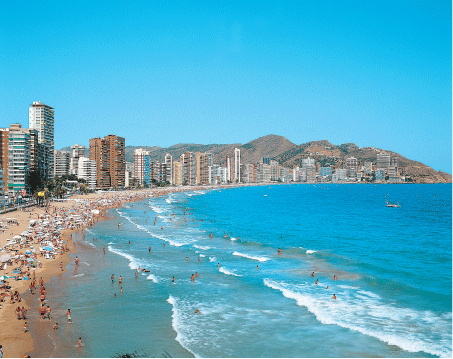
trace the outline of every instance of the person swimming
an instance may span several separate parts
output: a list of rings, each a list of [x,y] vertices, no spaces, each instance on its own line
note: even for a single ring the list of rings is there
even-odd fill
[[[337,298],[335,294],[332,295],[334,296],[330,299],[332,299],[336,300]]]

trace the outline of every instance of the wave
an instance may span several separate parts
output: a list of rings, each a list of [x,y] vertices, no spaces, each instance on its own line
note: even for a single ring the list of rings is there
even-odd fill
[[[217,260],[217,258],[215,257],[209,257],[209,261],[212,262],[218,261]]]
[[[252,256],[245,254],[234,251],[233,255],[243,257],[254,260],[257,260],[261,262],[265,262],[269,260],[269,258],[267,257]]]
[[[182,333],[184,320],[182,320],[181,316],[176,299],[175,299],[171,294],[167,300],[168,304],[169,302],[172,306],[172,326],[175,331],[177,334],[175,340],[179,342],[182,347],[183,347],[190,352],[196,357],[200,357],[200,355],[198,355],[193,352],[188,348],[187,344],[187,339]]]
[[[236,241],[238,239],[236,238],[230,237],[231,242],[232,241]]]
[[[205,255],[201,254],[199,254],[199,257],[205,257]]]
[[[219,270],[221,272],[228,275],[234,275],[232,276],[242,277],[242,275],[237,275],[239,274],[234,273],[234,271],[230,271],[224,267],[220,267]]]
[[[306,254],[312,254],[318,251],[314,250],[308,250],[307,249]]]
[[[114,244],[114,242],[110,242],[107,244],[111,245],[109,244]]]
[[[390,345],[395,345],[406,351],[415,353],[420,351],[443,357],[451,357],[452,353],[451,346],[452,341],[451,322],[445,316],[429,311],[418,311],[413,309],[397,307],[383,302],[379,296],[372,292],[358,291],[336,291],[338,300],[330,299],[331,291],[325,292],[326,296],[322,298],[319,297],[319,291],[313,291],[319,286],[313,286],[293,285],[264,278],[264,284],[268,287],[279,291],[287,298],[295,300],[299,306],[304,307],[315,316],[320,323],[329,325],[334,324],[378,339]]]
[[[150,280],[151,280],[155,283],[158,283],[158,279],[155,275],[151,274],[149,275],[148,275],[147,279]]]
[[[198,249],[207,250],[212,248],[208,246],[202,246],[194,245],[192,246]]]
[[[129,260],[129,267],[132,269],[137,269],[139,266],[143,265],[143,262],[142,262],[137,258],[120,250],[114,248],[110,245],[109,244],[108,249],[109,251],[113,253],[117,254]]]
[[[80,277],[84,275],[83,273],[81,274],[79,274],[72,276],[73,278],[78,277]]]

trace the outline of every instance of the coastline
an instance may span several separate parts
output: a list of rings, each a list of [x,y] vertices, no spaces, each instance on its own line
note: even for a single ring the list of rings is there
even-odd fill
[[[138,201],[144,198],[158,196],[176,192],[185,192],[189,191],[239,187],[245,185],[226,185],[211,187],[193,186],[132,190],[121,192],[106,192],[75,196],[67,200],[50,202],[47,207],[39,207],[35,206],[0,215],[0,221],[15,220],[16,224],[8,226],[0,235],[0,248],[4,248],[8,243],[7,239],[17,236],[29,229],[30,219],[42,222],[48,221],[52,226],[59,221],[60,229],[59,239],[65,242],[64,250],[55,255],[55,259],[45,259],[39,249],[35,247],[36,259],[43,264],[34,268],[30,268],[30,280],[15,280],[8,278],[6,284],[11,287],[0,308],[0,343],[3,347],[4,357],[22,357],[34,352],[36,345],[33,340],[36,325],[30,321],[40,321],[36,304],[33,308],[33,299],[39,296],[39,285],[38,280],[42,277],[44,285],[54,278],[66,271],[65,267],[71,261],[70,254],[78,252],[71,238],[72,234],[85,229],[98,221],[106,219],[105,212],[110,209],[119,207],[127,203]],[[32,235],[26,243],[16,243],[12,246],[14,253],[23,254],[30,243],[39,248],[39,241]],[[12,276],[12,269],[21,265],[24,271],[24,262],[14,261],[7,264],[7,269],[0,271],[1,275]],[[18,320],[14,309],[19,305],[27,310],[27,319]],[[33,296],[27,291],[34,276],[36,277],[36,289]],[[20,303],[11,301],[9,295],[16,291],[20,294],[21,299]],[[68,214],[79,216],[85,219],[75,221],[68,219]],[[51,298],[56,293],[46,292],[47,298]],[[24,322],[28,323],[28,332],[24,332]],[[46,303],[52,310],[52,302]],[[64,267],[60,271],[60,261]],[[46,333],[39,333],[40,338]],[[50,324],[47,329],[51,330]]]

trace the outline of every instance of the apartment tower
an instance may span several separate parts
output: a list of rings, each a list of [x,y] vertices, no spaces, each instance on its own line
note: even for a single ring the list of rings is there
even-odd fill
[[[38,135],[38,142],[43,148],[43,159],[42,173],[44,180],[53,177],[54,171],[54,110],[53,108],[38,101],[34,101],[30,106],[29,111],[29,128],[37,131]]]

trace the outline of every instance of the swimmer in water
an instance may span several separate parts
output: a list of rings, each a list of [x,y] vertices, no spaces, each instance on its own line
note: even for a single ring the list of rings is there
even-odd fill
[[[122,276],[119,276],[119,284],[123,283],[122,282]]]
[[[196,276],[197,279],[199,277],[199,275],[196,271],[195,277]]]
[[[218,269],[220,267],[220,263],[218,263],[217,265]]]
[[[335,294],[332,295],[334,296],[330,299],[332,299],[336,300],[337,298]]]
[[[315,284],[318,284],[318,278],[315,282]]]
[[[191,276],[191,281],[195,281],[195,278],[193,274]]]
[[[314,277],[314,272],[312,272],[311,276]]]
[[[187,256],[185,260],[188,261],[189,260]]]
[[[337,278],[335,274],[334,276],[334,280],[337,280]]]
[[[114,274],[112,274],[111,278],[112,284],[114,281]]]
[[[151,252],[151,246],[149,246],[149,252]]]
[[[259,269],[259,266],[257,264],[256,269]]]
[[[195,313],[200,314],[201,313],[198,308],[197,310],[196,308]]]
[[[175,280],[175,277],[173,276],[172,281],[174,284]]]
[[[79,337],[78,344],[77,346],[80,347],[82,346],[82,341],[81,337]]]

